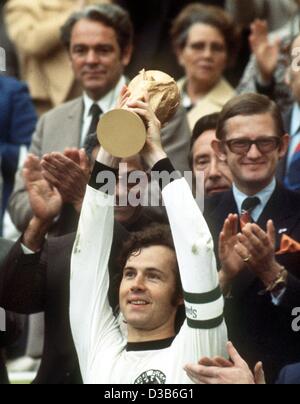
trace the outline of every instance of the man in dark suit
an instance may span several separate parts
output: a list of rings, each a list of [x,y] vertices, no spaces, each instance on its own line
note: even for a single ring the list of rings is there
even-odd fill
[[[75,237],[75,233],[59,238],[51,238],[42,248],[40,252],[30,255],[24,255],[20,240],[16,243],[10,253],[4,266],[0,270],[0,281],[4,287],[1,294],[0,303],[5,309],[12,310],[24,314],[36,313],[45,311],[45,340],[41,366],[34,382],[36,384],[76,384],[81,383],[81,377],[69,323],[69,292],[70,260]],[[117,272],[115,259],[121,247],[122,241],[126,239],[127,233],[122,227],[116,224],[115,229],[115,237],[110,268],[112,277]],[[116,307],[115,293],[111,292],[111,300],[113,307]]]
[[[36,125],[37,117],[26,85],[14,79],[0,76],[0,91],[1,95],[0,102],[0,155],[2,160],[1,167],[4,185],[3,188],[3,194],[2,215],[7,205],[8,199],[13,189],[15,175],[18,168],[20,154],[23,146],[25,152],[30,145],[32,134]]]
[[[300,359],[300,350],[299,337],[292,329],[292,309],[298,300],[296,292],[298,283],[300,254],[294,241],[300,241],[300,215],[299,210],[300,196],[287,190],[275,181],[275,174],[278,161],[284,157],[287,150],[289,137],[285,134],[279,108],[266,97],[258,95],[251,94],[237,97],[226,105],[221,114],[217,132],[218,141],[214,142],[213,146],[220,159],[226,160],[233,174],[234,186],[229,192],[213,197],[206,205],[206,218],[209,224],[217,246],[224,223],[230,213],[240,215],[241,230],[247,222],[256,222],[262,229],[270,231],[268,221],[273,220],[276,234],[275,239],[278,265],[271,268],[266,268],[265,272],[253,271],[252,256],[244,245],[241,257],[235,258],[238,228],[237,223],[234,224],[230,258],[235,260],[230,271],[226,270],[229,260],[220,253],[221,263],[223,268],[220,274],[224,284],[228,286],[227,291],[231,291],[226,307],[230,339],[234,342],[241,354],[253,367],[259,360],[263,361],[268,381],[274,382],[283,367]],[[259,249],[263,243],[246,228],[248,240],[254,239]],[[288,242],[288,247],[284,249],[283,242]],[[288,271],[283,278],[284,273],[282,266]],[[242,241],[247,245],[247,238]]]
[[[9,382],[7,373],[5,365],[4,356],[2,349],[13,343],[19,336],[21,332],[22,326],[22,322],[21,318],[16,315],[12,313],[4,313],[0,305],[0,384],[8,384]],[[0,238],[0,267],[2,265],[14,243]],[[3,331],[2,326],[5,322],[5,332]],[[4,316],[4,318],[1,317]]]

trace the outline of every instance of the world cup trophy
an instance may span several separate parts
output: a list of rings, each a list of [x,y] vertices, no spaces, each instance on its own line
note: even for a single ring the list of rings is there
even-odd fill
[[[99,142],[103,148],[113,156],[119,158],[129,158],[139,153],[143,148],[146,142],[147,132],[147,128],[142,118],[137,114],[131,111],[124,109],[115,109],[103,115],[100,120],[98,125],[97,132]],[[178,87],[174,79],[167,74],[160,71],[147,71],[143,70],[129,83],[128,88],[131,94],[130,99],[136,101],[143,100],[146,91],[149,95],[149,102],[152,109],[163,126],[174,116],[180,103],[180,95]]]

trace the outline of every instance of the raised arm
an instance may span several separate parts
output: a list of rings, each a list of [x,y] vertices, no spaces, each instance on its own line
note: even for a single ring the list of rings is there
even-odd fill
[[[168,215],[173,235],[184,293],[188,323],[191,328],[202,329],[208,329],[215,328],[222,324],[223,320],[223,300],[219,286],[213,242],[210,232],[203,216],[196,202],[193,197],[191,190],[186,180],[182,178],[179,178],[164,187],[162,192]],[[172,167],[168,161],[161,161],[153,168],[161,170],[163,164],[171,173]]]
[[[183,288],[186,308],[187,323],[182,329],[178,343],[179,349],[183,342],[186,347],[185,352],[182,352],[181,359],[184,360],[199,355],[217,355],[224,354],[227,338],[226,328],[224,324],[223,315],[224,302],[219,285],[213,241],[207,224],[194,198],[191,190],[185,179],[181,178],[172,165],[162,147],[160,139],[160,126],[149,105],[147,95],[144,102],[127,103],[130,107],[145,118],[149,125],[147,142],[142,154],[144,159],[151,168],[153,173],[158,174],[160,179],[163,171],[166,175],[166,181],[159,181],[162,189],[162,193],[173,235]]]
[[[113,162],[104,151],[100,151],[87,189],[82,208],[76,240],[73,249],[71,264],[70,303],[70,313],[71,327],[78,356],[84,382],[88,382],[88,372],[100,348],[104,349],[106,339],[109,347],[116,339],[120,341],[121,337],[108,301],[109,277],[108,267],[112,246],[114,223],[114,185],[108,193],[100,189],[106,181],[101,181],[101,175],[108,173],[113,183],[116,175],[113,168]]]

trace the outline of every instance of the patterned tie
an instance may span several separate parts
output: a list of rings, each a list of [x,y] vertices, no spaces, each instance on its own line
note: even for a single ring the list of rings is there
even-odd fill
[[[257,197],[250,197],[246,199],[245,199],[242,205],[240,220],[241,229],[242,229],[249,223],[253,223],[254,221],[251,215],[253,211],[260,203],[260,199]]]
[[[89,116],[92,116],[92,120],[88,131],[87,136],[96,133],[97,127],[100,117],[103,112],[100,107],[96,104],[93,104],[91,107],[89,114]]]
[[[284,182],[286,187],[290,190],[297,192],[299,192],[300,190],[300,144],[299,144],[296,149],[293,155],[292,160],[287,172],[286,177]]]

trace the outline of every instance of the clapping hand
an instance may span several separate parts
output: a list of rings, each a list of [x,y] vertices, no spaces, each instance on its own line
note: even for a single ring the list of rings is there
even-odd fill
[[[60,194],[57,189],[50,184],[43,176],[40,161],[36,156],[29,154],[25,162],[23,170],[23,175],[28,193],[31,206],[34,216],[43,222],[50,223],[60,214],[63,202]]]
[[[218,357],[212,359],[206,358],[201,359],[197,365],[188,365],[184,368],[187,374],[194,383],[199,384],[213,384],[217,385],[234,384],[266,384],[262,363],[260,361],[256,366],[253,375],[247,364],[241,357],[231,342],[227,344],[228,355],[232,361],[228,361],[227,359]]]
[[[90,172],[90,162],[84,150],[68,149],[65,154],[59,153],[52,153],[44,156],[41,163],[43,176],[53,187],[57,188],[62,198],[64,203],[69,203],[73,205],[76,210],[80,213],[82,202],[84,197],[87,184],[89,180]]]

